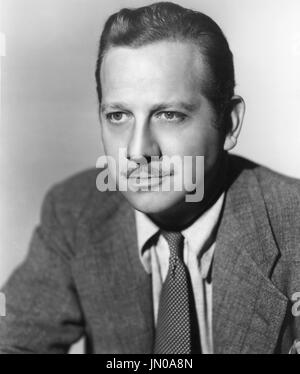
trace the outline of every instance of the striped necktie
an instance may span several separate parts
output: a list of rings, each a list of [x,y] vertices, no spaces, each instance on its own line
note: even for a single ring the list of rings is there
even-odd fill
[[[192,287],[188,270],[183,260],[184,236],[179,232],[171,232],[161,231],[169,246],[170,253],[169,262],[169,267],[166,279],[163,284],[160,297],[156,331],[154,353],[157,354],[181,354],[200,353],[200,342],[198,326]]]

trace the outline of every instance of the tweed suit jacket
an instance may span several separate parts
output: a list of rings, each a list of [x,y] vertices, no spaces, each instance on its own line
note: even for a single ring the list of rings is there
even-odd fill
[[[70,345],[85,335],[86,353],[152,353],[154,332],[151,276],[144,271],[138,255],[136,230],[133,210],[119,192],[98,192],[95,183],[99,170],[91,170],[75,176],[57,185],[47,194],[42,209],[41,222],[34,232],[27,258],[15,271],[3,288],[7,302],[7,317],[0,317],[0,353],[67,353]],[[300,292],[300,181],[284,176],[237,156],[230,156],[226,198],[222,216],[217,235],[212,274],[213,290],[213,337],[215,353],[287,353],[296,338],[300,338],[300,317],[295,306],[295,293]]]

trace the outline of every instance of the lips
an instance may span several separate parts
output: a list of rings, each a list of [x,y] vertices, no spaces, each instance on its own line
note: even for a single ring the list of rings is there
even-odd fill
[[[128,178],[131,179],[145,179],[147,180],[155,178],[161,178],[172,175],[169,172],[167,173],[156,171],[151,170],[152,172],[152,174],[150,174],[146,171],[134,170],[129,174]]]

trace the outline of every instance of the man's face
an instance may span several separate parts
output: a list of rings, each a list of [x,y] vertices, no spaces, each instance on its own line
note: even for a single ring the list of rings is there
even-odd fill
[[[182,159],[186,156],[204,156],[205,166],[205,188],[209,187],[209,183],[219,163],[223,148],[224,136],[215,125],[217,119],[212,105],[205,97],[202,92],[203,84],[207,76],[207,69],[197,47],[190,43],[164,41],[134,49],[127,47],[114,47],[109,50],[104,57],[100,74],[102,93],[101,113],[102,139],[106,155],[112,156],[118,163],[120,149],[125,147],[128,159],[133,161],[133,166],[141,156],[148,157],[167,157],[178,156]],[[185,200],[186,190],[176,191],[172,187],[170,192],[163,191],[139,190],[122,192],[133,207],[145,213],[152,214],[164,213],[170,211],[175,207],[179,208]],[[168,183],[173,187],[177,177],[183,177],[175,172],[155,179],[141,179],[143,186],[157,183],[161,185]],[[192,168],[189,172],[194,175],[196,169]],[[118,175],[113,175],[119,183]],[[140,173],[138,168],[135,173]]]

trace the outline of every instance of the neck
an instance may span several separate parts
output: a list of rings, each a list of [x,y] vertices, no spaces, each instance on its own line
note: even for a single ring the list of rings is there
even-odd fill
[[[225,180],[227,172],[227,154],[222,160],[222,161],[212,177],[207,182],[205,179],[204,199],[195,203],[182,201],[167,211],[157,214],[149,215],[153,222],[163,229],[171,231],[179,231],[183,230],[192,224],[196,220],[216,202],[220,195],[224,192],[225,186]]]

